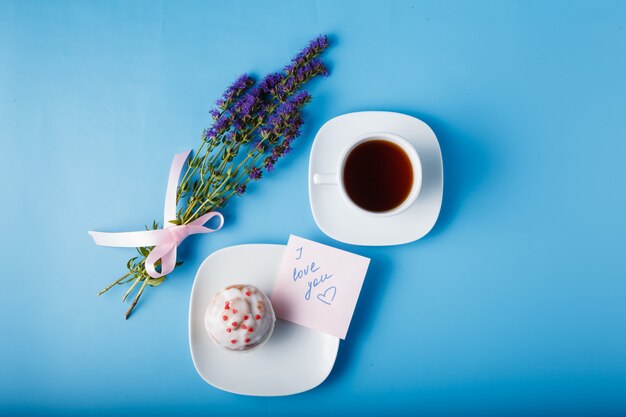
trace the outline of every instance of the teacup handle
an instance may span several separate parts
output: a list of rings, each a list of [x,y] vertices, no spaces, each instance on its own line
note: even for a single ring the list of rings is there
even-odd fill
[[[325,173],[323,174],[314,174],[313,179],[313,183],[317,185],[336,185],[338,184],[337,175],[336,173]]]

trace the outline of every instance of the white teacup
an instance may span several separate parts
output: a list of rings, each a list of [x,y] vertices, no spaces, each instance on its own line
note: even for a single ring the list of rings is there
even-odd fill
[[[340,155],[336,172],[332,173],[315,173],[313,176],[313,183],[317,185],[334,185],[338,186],[342,196],[348,205],[359,211],[375,216],[390,216],[399,214],[409,208],[415,201],[419,195],[422,183],[422,165],[418,154],[414,147],[405,139],[395,134],[387,132],[372,132],[353,138]],[[406,197],[402,202],[390,210],[384,211],[371,211],[364,208],[354,202],[346,189],[344,172],[347,160],[353,150],[358,146],[366,142],[374,140],[380,140],[389,142],[396,145],[402,149],[409,160],[412,168],[413,178],[411,188]]]

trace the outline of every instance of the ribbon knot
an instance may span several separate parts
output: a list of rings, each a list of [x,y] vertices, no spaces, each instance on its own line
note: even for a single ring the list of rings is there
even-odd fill
[[[165,229],[166,230],[170,233],[176,245],[179,245],[184,239],[190,235],[191,235],[191,231],[190,231],[188,226],[186,225],[179,225]]]
[[[146,258],[145,263],[146,272],[153,278],[158,278],[168,274],[175,268],[177,248],[189,235],[211,233],[221,229],[224,222],[223,216],[217,212],[210,212],[203,215],[188,224],[176,225],[168,221],[176,218],[176,194],[180,173],[183,165],[191,151],[175,154],[170,170],[164,208],[164,229],[129,232],[110,233],[104,232],[89,231],[96,244],[105,246],[122,247],[154,247]],[[214,217],[218,217],[220,222],[214,229],[203,225]],[[160,261],[162,266],[160,272],[156,270],[156,265]]]

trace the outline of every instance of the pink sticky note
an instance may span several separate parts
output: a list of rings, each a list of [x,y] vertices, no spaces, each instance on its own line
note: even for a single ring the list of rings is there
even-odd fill
[[[345,339],[346,334],[355,308],[370,259],[296,236],[291,234],[271,297],[272,304],[277,317],[307,327],[312,328]]]

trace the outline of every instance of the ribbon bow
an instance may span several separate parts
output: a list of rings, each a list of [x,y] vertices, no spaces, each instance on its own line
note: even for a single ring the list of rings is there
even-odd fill
[[[168,222],[176,218],[176,195],[181,168],[192,150],[189,150],[175,155],[170,168],[164,207],[164,229],[115,233],[88,231],[97,245],[116,247],[136,247],[155,246],[145,259],[145,269],[152,278],[158,278],[168,274],[175,268],[177,247],[187,236],[195,234],[211,233],[221,229],[224,222],[223,216],[217,212],[210,212],[203,215],[188,224],[178,225]],[[220,221],[219,225],[214,229],[204,226],[204,224],[214,217],[219,217]],[[156,271],[155,264],[160,258],[161,262],[161,272]]]

